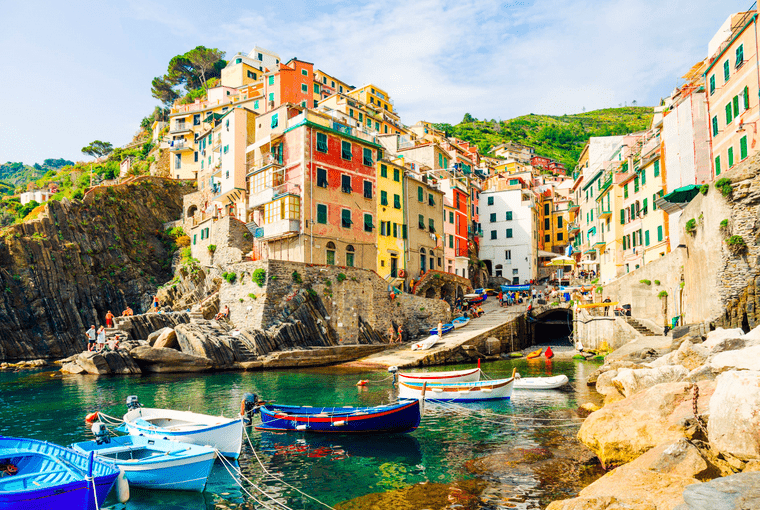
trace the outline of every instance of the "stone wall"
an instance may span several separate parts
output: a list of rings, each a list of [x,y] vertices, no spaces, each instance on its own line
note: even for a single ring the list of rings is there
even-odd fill
[[[599,350],[605,341],[609,347],[614,350],[620,347],[636,337],[637,333],[622,317],[608,316],[592,316],[584,309],[578,309],[575,313],[573,324],[573,337],[582,344],[584,349]]]

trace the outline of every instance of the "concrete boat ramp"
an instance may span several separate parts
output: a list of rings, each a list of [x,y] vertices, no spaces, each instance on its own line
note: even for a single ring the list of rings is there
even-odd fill
[[[401,368],[415,367],[467,361],[481,356],[498,355],[501,350],[520,350],[518,330],[523,322],[514,320],[525,313],[528,305],[517,305],[501,308],[495,300],[485,303],[482,307],[485,313],[482,317],[473,319],[464,327],[443,336],[442,340],[435,344],[431,349],[412,351],[411,345],[425,338],[420,338],[411,343],[406,343],[343,365],[356,367],[379,368],[394,366]],[[506,342],[502,349],[501,344],[489,352],[488,337],[494,337]],[[513,343],[509,341],[514,337]]]

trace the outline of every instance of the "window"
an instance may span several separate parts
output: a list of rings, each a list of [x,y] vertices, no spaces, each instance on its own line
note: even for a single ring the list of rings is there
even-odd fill
[[[424,197],[423,188],[420,186],[418,186],[418,200],[419,202],[423,202],[424,201]]]
[[[343,209],[341,215],[341,224],[343,228],[351,228],[352,223],[351,216],[351,210],[349,209]]]
[[[491,240],[496,240],[497,238],[497,232],[496,230],[492,230],[490,234],[491,234]]]
[[[323,204],[317,204],[317,223],[322,224],[327,224],[328,212],[327,205]]]
[[[198,162],[199,160],[199,154],[196,150],[194,153],[194,162]]]
[[[550,213],[550,204],[546,203],[548,204],[544,204],[544,215],[549,215]]]
[[[367,148],[363,148],[363,164],[366,166],[373,166],[372,154],[372,150]]]
[[[734,154],[733,147],[729,147],[728,150],[728,168],[730,168],[733,166],[734,162]]]
[[[453,224],[454,222],[454,215],[453,211],[449,211],[449,223]]]
[[[622,248],[624,251],[627,250],[627,245],[626,236],[623,236],[622,239]]]
[[[715,161],[715,176],[720,175],[721,171],[720,158],[720,156],[716,156]]]
[[[558,216],[557,219],[557,228],[561,229],[562,227],[563,229],[563,218],[562,216]]]
[[[435,222],[433,218],[430,218],[429,221],[429,230],[431,233],[435,233]]]
[[[715,91],[715,76],[714,74],[710,76],[709,81],[709,87],[710,95],[713,95]]]
[[[400,182],[400,171],[398,168],[394,168],[394,175],[393,180],[396,182]]]
[[[381,177],[386,178],[387,178],[387,166],[383,164],[381,164],[381,169],[380,167],[381,173]]]
[[[653,194],[652,199],[652,209],[653,211],[657,209],[656,201],[657,197],[657,194]]]
[[[328,188],[328,184],[327,169],[317,168],[317,186],[319,187]]]
[[[249,71],[251,70],[247,71],[247,77],[250,79],[254,79],[254,81],[257,77],[257,75],[251,71]]]
[[[268,100],[273,103],[274,101],[274,94],[272,91],[270,94],[269,92]]]
[[[743,106],[744,110],[748,110],[750,108],[750,104],[749,91],[747,86],[746,85],[742,93],[743,99]]]
[[[388,200],[387,191],[381,190],[381,192],[380,201],[382,206],[387,206],[388,204]]]
[[[744,61],[743,48],[743,44],[737,47],[735,54],[736,57],[735,62],[735,68],[740,68]]]
[[[278,125],[278,113],[276,113],[272,115],[271,120],[271,128],[276,128]]]
[[[550,230],[551,228],[550,222],[550,218],[545,218],[544,221],[544,230]]]
[[[505,253],[505,259],[507,260],[511,260],[511,250],[506,250]]]
[[[393,223],[393,236],[394,238],[398,238],[398,225],[397,223]]]
[[[259,109],[259,100],[255,100],[254,103],[254,109]]]
[[[449,244],[449,248],[454,248],[454,237],[453,235],[449,235],[448,238]]]
[[[563,232],[562,234],[561,232],[557,234],[557,241],[562,241],[563,239]]]
[[[274,84],[274,75],[270,75],[268,78],[268,84],[269,86],[273,86]]]
[[[551,236],[547,234],[546,236],[545,234],[545,242],[550,242],[551,240]]]
[[[327,243],[326,248],[326,264],[329,265],[335,265],[335,244],[331,241]]]
[[[175,154],[175,169],[180,169],[181,167],[181,154]]]
[[[740,139],[740,160],[746,159],[748,150],[747,147],[747,138],[748,137],[744,136]]]
[[[657,238],[658,242],[661,242],[663,239],[663,228],[662,226],[658,226],[657,229]]]
[[[506,220],[508,221],[512,221],[513,219],[513,211],[506,211]]]
[[[506,238],[513,238],[512,229],[506,229]]]
[[[625,184],[624,187],[624,198],[628,198],[629,195],[628,190],[628,184]]]
[[[407,226],[408,225],[404,224],[402,226],[402,238],[405,239],[407,238]]]
[[[626,223],[626,218],[625,213],[626,215],[626,211],[625,209],[621,209],[620,212],[620,224],[623,225]]]
[[[258,53],[257,55],[257,59],[260,61],[264,60],[263,59],[263,57],[262,53]]]
[[[341,147],[342,151],[341,155],[343,159],[347,160],[351,160],[352,156],[351,143],[346,141],[341,141]]]
[[[654,163],[654,177],[658,177],[660,174],[660,164],[659,160],[656,160]]]
[[[725,109],[726,119],[726,123],[727,125],[731,123],[733,119],[732,110],[732,103],[730,102],[726,104]]]
[[[639,190],[639,176],[635,176],[637,177],[634,177],[634,193],[637,193]]]
[[[346,266],[349,267],[354,267],[354,248],[351,244],[346,247]]]
[[[194,246],[197,242],[197,234],[194,234],[193,237],[193,244]]]
[[[489,196],[487,200],[487,205],[494,205],[494,198],[493,196]]]
[[[365,212],[364,217],[364,231],[367,232],[372,232],[374,227],[371,214],[366,214]]]
[[[349,108],[349,117],[353,118],[354,116],[354,112],[353,110]]]
[[[640,176],[641,176],[641,184],[643,187],[646,183],[646,169],[642,169]]]
[[[425,228],[424,216],[420,214],[418,217],[418,225],[420,229],[424,230]]]
[[[317,139],[317,152],[328,153],[328,146],[327,135],[323,133],[318,132],[316,137]]]
[[[382,221],[380,223],[380,235],[383,236],[387,236],[388,234],[387,226],[388,222]]]
[[[644,234],[645,243],[644,241],[645,246],[649,246],[650,244],[650,237],[649,230],[646,230]]]
[[[364,190],[363,196],[364,194],[364,198],[370,199],[373,197],[372,188],[372,182],[367,180],[366,179],[363,183]]]
[[[197,126],[200,125],[200,114],[195,114],[193,117],[193,125]]]
[[[496,213],[491,213],[490,216],[489,221],[492,222],[496,222]]]
[[[435,206],[435,202],[433,194],[432,193],[428,195],[428,205],[433,206]]]
[[[724,63],[724,82],[728,82],[730,78],[730,64],[728,59]]]
[[[320,101],[316,100],[313,100],[313,108],[317,108],[318,106],[318,102]]]
[[[235,64],[239,64],[242,63],[242,58],[236,58],[235,60]]]
[[[394,208],[397,209],[401,209],[401,200],[400,195],[396,194],[394,194]]]
[[[348,175],[341,175],[341,190],[345,193],[350,193],[352,192],[351,181],[351,177]]]
[[[733,97],[733,114],[734,118],[738,117],[740,113],[739,108],[739,99],[738,95]]]

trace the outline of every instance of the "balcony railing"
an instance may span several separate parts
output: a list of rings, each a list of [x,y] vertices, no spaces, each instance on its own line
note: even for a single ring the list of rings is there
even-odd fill
[[[173,127],[170,131],[172,134],[184,132],[191,131],[191,125],[192,124],[183,122],[184,123],[175,123]]]
[[[194,148],[194,144],[190,142],[186,142],[183,140],[176,140],[169,142],[170,150],[178,151],[183,150],[191,150]]]
[[[288,194],[300,195],[300,185],[293,183],[287,182],[272,187],[268,187],[257,193],[251,193],[249,197],[249,207],[251,209],[260,207],[281,197]]]
[[[294,219],[281,219],[264,225],[261,227],[263,230],[263,235],[259,237],[262,240],[274,240],[280,238],[289,237],[300,233],[300,220]]]

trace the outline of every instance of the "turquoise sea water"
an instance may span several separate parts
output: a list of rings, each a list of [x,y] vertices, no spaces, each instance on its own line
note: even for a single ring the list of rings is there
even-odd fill
[[[302,491],[331,506],[369,494],[406,489],[422,482],[446,484],[474,478],[466,468],[467,461],[496,453],[535,448],[555,449],[564,441],[571,442],[578,426],[564,427],[565,421],[532,420],[538,418],[571,419],[577,406],[588,401],[598,402],[598,396],[585,385],[585,378],[597,365],[573,361],[497,361],[482,366],[491,378],[508,377],[514,365],[523,376],[567,374],[571,383],[560,390],[532,392],[515,390],[512,400],[467,405],[468,411],[449,405],[427,404],[420,428],[411,434],[388,436],[316,436],[300,433],[280,434],[248,430],[252,444],[266,468]],[[0,434],[41,439],[64,445],[92,438],[84,415],[97,410],[119,418],[124,414],[127,395],[138,395],[142,405],[232,416],[238,412],[243,393],[252,392],[277,403],[307,405],[375,405],[396,400],[396,392],[385,372],[322,368],[264,372],[103,377],[87,376],[61,376],[54,372],[0,372]],[[125,506],[109,500],[111,508],[139,509],[283,508],[244,483],[245,489],[268,505],[256,504],[218,460],[204,494],[165,491],[155,492],[132,489],[132,498]],[[487,481],[493,487],[510,489],[508,498],[501,492],[487,508],[539,508],[538,500],[546,500],[546,482],[538,475],[522,469],[505,478]],[[247,444],[238,463],[245,476],[287,507],[295,509],[325,508],[281,482],[268,477]],[[468,366],[445,366],[428,370],[453,370]],[[360,378],[372,381],[365,387],[355,386]],[[568,485],[567,492],[571,495],[576,489]]]

